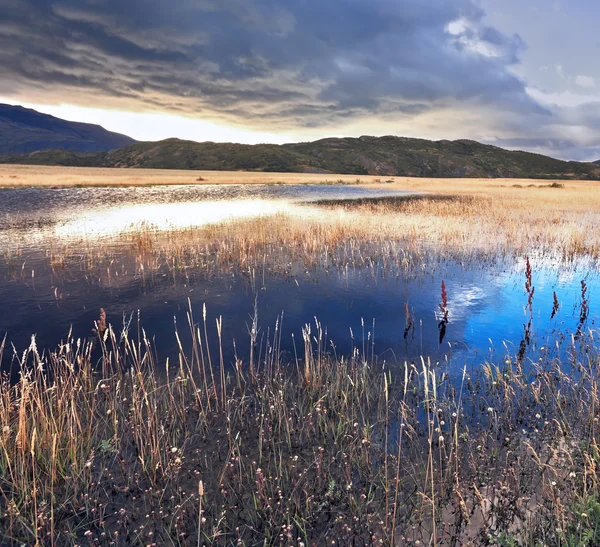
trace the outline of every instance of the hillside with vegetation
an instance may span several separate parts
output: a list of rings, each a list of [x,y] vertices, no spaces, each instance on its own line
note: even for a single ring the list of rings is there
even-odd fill
[[[366,175],[465,178],[471,177],[498,178],[578,179],[600,180],[600,164],[564,161],[533,153],[507,150],[469,140],[435,141],[390,136],[380,137],[363,136],[358,138],[328,138],[313,142],[278,145],[269,144],[251,145],[207,142],[201,143],[176,139],[169,139],[157,142],[138,142],[113,151],[81,154],[63,150],[45,150],[28,154],[0,157],[0,163],[47,165],[204,170],[327,173]]]

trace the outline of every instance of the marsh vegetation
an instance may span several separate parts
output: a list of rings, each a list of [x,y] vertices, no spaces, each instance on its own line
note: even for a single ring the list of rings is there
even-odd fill
[[[158,230],[150,224],[138,225],[103,240],[81,233],[38,250],[28,249],[19,237],[2,255],[3,284],[36,294],[46,322],[74,314],[75,285],[106,298],[102,313],[95,306],[89,321],[61,334],[54,347],[39,347],[39,336],[24,346],[12,348],[9,337],[0,347],[6,375],[0,390],[0,528],[4,545],[595,545],[600,542],[599,438],[600,416],[596,294],[599,251],[597,188],[571,182],[560,188],[544,183],[518,188],[457,182],[452,187],[422,180],[426,196],[318,202],[259,217],[231,219],[201,226]],[[183,302],[174,322],[170,309],[159,307],[174,344],[167,344],[165,330],[147,329],[145,306],[137,314],[124,289],[144,295]],[[472,309],[472,288],[484,288],[483,277],[508,277],[495,291],[480,296],[490,306]],[[301,311],[274,307],[287,302],[282,295],[300,290]],[[371,301],[377,304],[354,311],[347,302]],[[406,351],[386,352],[394,335]],[[325,323],[314,309],[325,312],[327,304],[334,307]],[[475,353],[459,349],[477,339]],[[236,329],[227,313],[242,316]],[[487,348],[487,337],[506,341]],[[388,315],[377,315],[391,301]]]

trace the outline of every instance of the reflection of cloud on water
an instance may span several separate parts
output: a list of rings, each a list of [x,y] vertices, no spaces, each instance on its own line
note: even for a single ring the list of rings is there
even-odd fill
[[[472,313],[472,309],[480,305],[486,298],[486,293],[481,286],[471,285],[473,286],[460,287],[459,291],[454,293],[448,300],[448,307],[451,321],[459,321],[464,320]],[[439,308],[436,312],[436,317],[439,316]]]

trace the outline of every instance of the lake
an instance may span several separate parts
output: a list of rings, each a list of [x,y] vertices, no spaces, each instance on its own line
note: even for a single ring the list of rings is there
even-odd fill
[[[560,354],[599,319],[594,305],[598,292],[598,272],[584,260],[560,266],[546,258],[531,258],[532,282],[535,289],[531,312],[527,308],[525,259],[502,258],[492,263],[448,259],[417,271],[390,268],[378,259],[340,269],[326,259],[316,264],[292,263],[285,273],[268,267],[251,273],[240,267],[202,271],[157,268],[151,272],[140,268],[138,253],[121,241],[141,228],[155,232],[199,227],[250,218],[283,215],[307,218],[333,214],[313,202],[398,196],[408,193],[346,185],[211,185],[195,186],[116,188],[22,189],[0,193],[0,338],[6,335],[8,344],[3,359],[3,369],[14,368],[13,345],[17,355],[28,347],[33,334],[39,349],[52,350],[72,331],[74,338],[89,338],[102,306],[115,330],[139,317],[147,335],[154,340],[160,359],[177,355],[174,321],[178,324],[184,346],[187,339],[187,311],[190,304],[198,321],[206,306],[212,349],[217,352],[216,318],[222,317],[224,357],[228,365],[234,361],[234,341],[238,356],[248,355],[250,341],[248,332],[256,306],[259,328],[259,345],[264,350],[276,324],[281,328],[281,349],[290,361],[300,353],[303,327],[310,324],[313,335],[320,324],[328,351],[343,356],[359,351],[384,363],[429,357],[435,362],[447,362],[451,369],[476,366],[484,360],[498,361],[517,353],[530,315],[532,340],[527,349],[528,358],[536,359],[540,351]],[[111,248],[110,255],[90,265],[89,255],[102,248]],[[52,249],[70,248],[69,259],[58,263]],[[405,251],[398,243],[388,253],[400,255]],[[588,308],[582,322],[582,300]],[[442,295],[442,281],[447,292],[446,304]],[[555,294],[560,307],[553,312]]]

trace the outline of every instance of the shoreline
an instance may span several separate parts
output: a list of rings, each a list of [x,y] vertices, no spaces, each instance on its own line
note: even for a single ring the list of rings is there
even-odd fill
[[[599,187],[600,182],[583,180],[497,178],[447,178],[307,173],[281,173],[237,171],[208,171],[128,168],[108,168],[22,165],[0,164],[0,189],[35,188],[138,187],[188,185],[204,185],[317,184],[332,185],[339,184],[366,185],[380,188],[414,190],[426,190],[434,188],[438,191],[469,192],[499,188],[546,187],[555,183],[565,186],[576,186]]]

